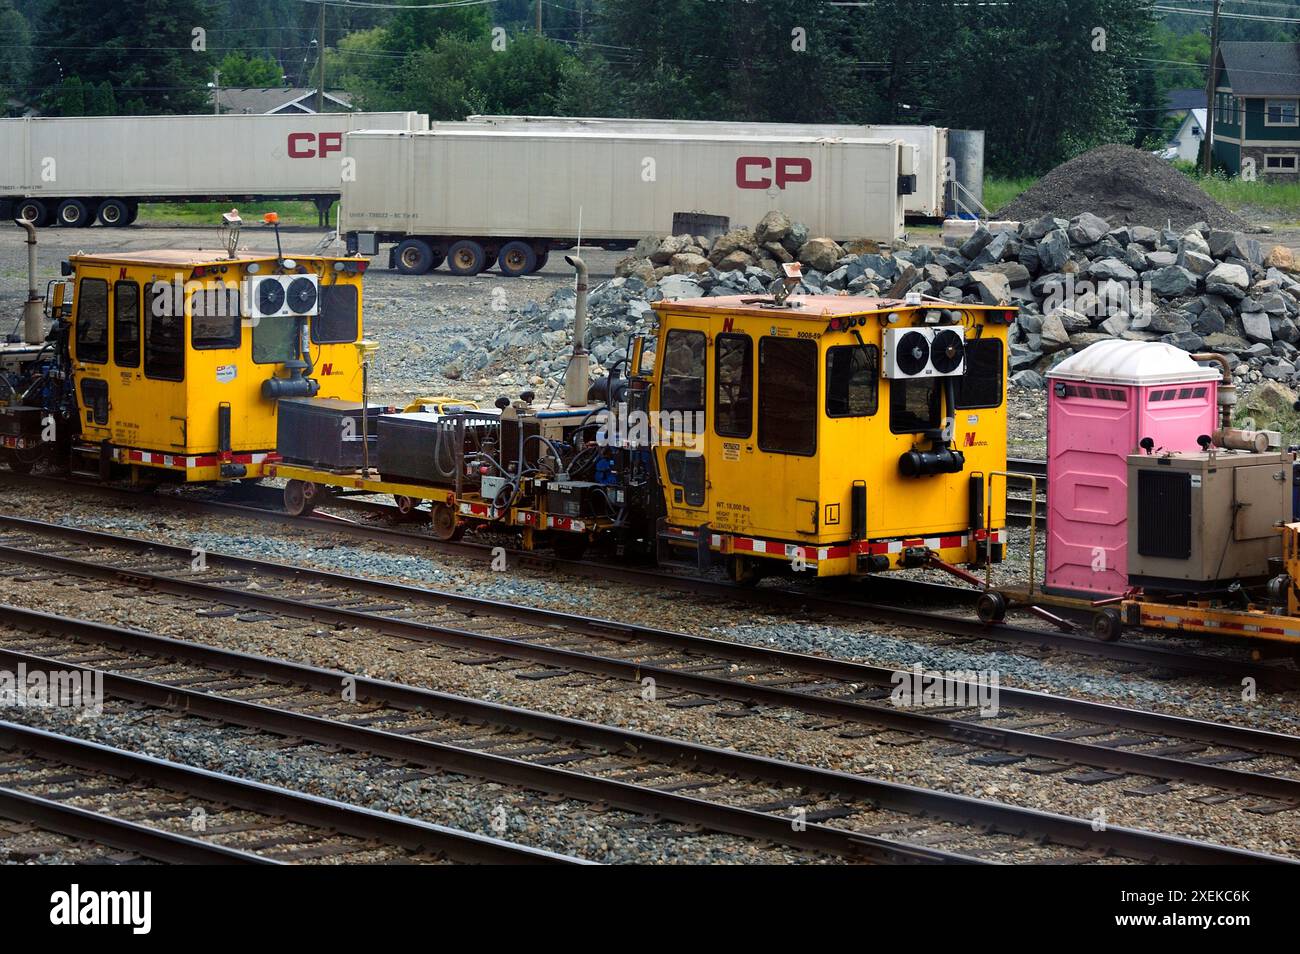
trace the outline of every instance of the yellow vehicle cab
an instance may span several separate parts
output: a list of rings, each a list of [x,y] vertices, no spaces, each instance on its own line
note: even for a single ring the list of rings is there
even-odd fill
[[[363,259],[245,252],[166,250],[73,256],[68,263],[76,288],[68,346],[79,421],[71,446],[73,469],[109,476],[119,464],[130,468],[130,476],[195,481],[260,477],[277,446],[277,401],[284,397],[320,397],[358,401],[362,392],[361,359]]]
[[[727,555],[733,577],[744,581],[782,567],[819,576],[862,574],[919,564],[930,550],[947,562],[979,564],[1002,559],[1006,494],[990,492],[990,477],[1006,468],[1006,339],[1014,308],[832,296],[805,296],[776,302],[771,298],[721,297],[655,303],[660,326],[653,357],[647,344],[635,358],[633,387],[648,392],[647,410],[658,431],[654,449],[665,513],[658,536],[663,546]]]

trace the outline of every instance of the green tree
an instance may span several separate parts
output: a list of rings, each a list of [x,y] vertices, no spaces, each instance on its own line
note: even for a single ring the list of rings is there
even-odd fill
[[[116,100],[111,85],[106,81],[97,84],[85,84],[85,115],[96,116],[111,116],[117,114]]]
[[[21,99],[25,99],[27,81],[31,65],[31,33],[26,17],[12,5],[11,0],[0,0],[0,48],[5,52],[0,58],[0,100],[12,96]]]
[[[249,87],[260,88],[279,87],[284,85],[284,75],[278,63],[272,60],[261,57],[247,55],[240,51],[236,50],[228,53],[222,58],[217,67],[220,73],[220,82],[223,87]]]
[[[138,99],[152,113],[205,112],[211,57],[193,31],[215,28],[218,18],[207,0],[46,0],[35,45],[49,52],[36,63],[35,82],[56,98],[63,76],[77,76],[88,83],[108,82],[118,100]]]

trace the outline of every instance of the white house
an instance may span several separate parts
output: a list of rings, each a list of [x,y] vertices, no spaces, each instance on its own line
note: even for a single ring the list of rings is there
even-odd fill
[[[1165,151],[1161,153],[1162,157],[1169,160],[1181,159],[1194,162],[1198,160],[1201,144],[1204,140],[1207,117],[1207,111],[1204,107],[1188,111]]]

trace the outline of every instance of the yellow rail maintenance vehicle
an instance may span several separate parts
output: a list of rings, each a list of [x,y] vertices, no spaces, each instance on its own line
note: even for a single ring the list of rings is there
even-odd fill
[[[66,391],[57,450],[75,472],[111,479],[198,482],[262,477],[276,457],[279,401],[294,398],[358,400],[362,391],[360,351],[363,259],[308,255],[288,257],[279,251],[278,219],[271,213],[266,221],[277,225],[275,253],[237,251],[241,221],[233,211],[224,217],[223,248],[215,250],[170,250],[74,255],[63,266],[74,288],[69,320],[55,325],[56,351],[62,358]],[[45,400],[47,411],[60,402]]]
[[[1016,316],[1014,308],[953,303],[914,295],[905,300],[834,296],[792,296],[782,289],[774,296],[713,298],[655,303],[660,325],[653,356],[647,343],[634,356],[630,391],[658,430],[654,452],[664,503],[657,534],[660,551],[694,550],[700,564],[723,557],[734,580],[750,582],[766,574],[794,572],[819,576],[860,575],[923,565],[936,558],[950,564],[982,565],[1003,559],[1005,522],[1005,490],[1007,329]],[[798,281],[798,266],[788,266],[787,287]]]

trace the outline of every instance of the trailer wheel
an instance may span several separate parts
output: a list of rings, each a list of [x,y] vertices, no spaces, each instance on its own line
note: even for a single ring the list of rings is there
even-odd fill
[[[127,200],[126,205],[129,212],[125,225],[132,225],[137,220],[139,213],[139,203],[133,200]]]
[[[15,220],[28,220],[38,226],[44,226],[49,224],[49,210],[41,200],[28,198],[21,200],[15,205],[14,212]]]
[[[533,270],[534,272],[541,271],[547,264],[549,257],[549,249],[536,253],[536,264]]]
[[[126,203],[118,199],[106,199],[99,207],[97,215],[100,224],[106,227],[120,227],[126,224],[130,218],[130,211]]]
[[[65,227],[85,227],[89,224],[91,219],[89,209],[84,201],[77,199],[65,199],[58,206],[56,212],[56,218],[58,225]]]
[[[1118,640],[1122,634],[1123,626],[1122,616],[1119,611],[1113,608],[1107,608],[1097,612],[1092,621],[1092,631],[1094,636],[1101,641],[1110,642]]]
[[[448,269],[452,274],[466,276],[477,275],[487,267],[486,253],[482,245],[471,240],[459,240],[449,248],[447,257]]]
[[[978,597],[976,604],[977,615],[981,621],[987,625],[1001,623],[1005,620],[1007,609],[1007,600],[1000,592],[990,590],[983,593]]]
[[[498,266],[501,274],[510,277],[517,277],[532,273],[537,267],[537,256],[533,249],[525,243],[518,241],[512,241],[503,246],[498,256]]]
[[[423,274],[433,268],[433,253],[428,243],[420,239],[407,239],[400,243],[394,251],[394,257],[399,273],[412,275]]]

